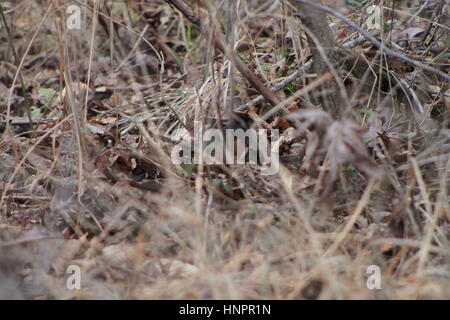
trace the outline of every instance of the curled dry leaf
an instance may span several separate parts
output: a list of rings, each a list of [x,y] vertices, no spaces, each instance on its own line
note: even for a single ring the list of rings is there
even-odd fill
[[[111,245],[107,247],[102,250],[102,260],[107,263],[115,267],[119,267],[124,266],[131,268],[134,262],[140,254],[140,248],[137,246],[126,244],[118,244],[116,245]]]
[[[195,276],[199,274],[199,269],[194,265],[177,260],[167,259],[164,258],[160,260],[160,265],[156,266],[162,272],[166,274],[171,277],[175,277],[188,278]]]
[[[141,259],[141,255],[145,253],[138,246],[127,244],[119,244],[106,247],[102,250],[102,261],[116,268],[124,268],[133,269],[137,261]],[[164,258],[160,259],[156,259],[144,256],[145,262],[143,262],[144,269],[150,270],[160,274],[164,274],[170,277],[185,278],[193,277],[199,273],[199,269],[194,265],[177,260],[167,259]]]
[[[312,109],[289,114],[288,120],[295,120],[299,128],[299,135],[307,130],[309,132],[304,161],[301,168],[311,173],[318,168],[321,162],[325,159],[327,160],[328,170],[325,180],[325,194],[329,193],[333,184],[337,180],[339,169],[342,165],[352,164],[369,177],[374,178],[380,178],[384,170],[374,163],[369,154],[367,147],[362,138],[362,129],[350,119],[346,119],[334,122],[329,114],[321,110]]]
[[[326,153],[326,148],[324,144],[323,137],[325,136],[327,129],[332,125],[333,121],[330,115],[323,111],[316,109],[307,109],[302,111],[289,114],[287,117],[288,120],[295,121],[298,129],[297,136],[300,136],[306,133],[308,134],[308,142],[306,148],[302,166],[301,169],[306,171],[312,175],[316,175],[320,162],[320,158],[318,153],[323,153],[324,149]]]

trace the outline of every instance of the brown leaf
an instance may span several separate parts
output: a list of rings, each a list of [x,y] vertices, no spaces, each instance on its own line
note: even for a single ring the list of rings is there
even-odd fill
[[[308,140],[306,148],[304,162],[301,168],[312,174],[317,173],[320,163],[326,158],[328,165],[328,171],[325,180],[325,187],[324,196],[330,191],[338,176],[339,168],[344,165],[353,164],[369,177],[380,178],[384,171],[376,165],[371,158],[368,152],[367,147],[362,138],[362,129],[350,119],[346,119],[339,121],[333,121],[330,115],[326,112],[316,109],[308,109],[300,112],[292,113],[286,117],[290,120],[297,120],[297,125],[300,129],[299,134],[308,131]]]

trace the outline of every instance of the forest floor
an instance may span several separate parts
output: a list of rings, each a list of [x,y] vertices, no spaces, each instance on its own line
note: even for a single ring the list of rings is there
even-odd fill
[[[182,14],[163,0],[135,1],[99,1],[82,6],[85,1],[1,1],[0,58],[0,298],[15,299],[450,299],[450,208],[449,204],[450,130],[449,50],[449,7],[447,1],[372,1],[360,0],[322,1],[402,57],[393,58],[335,16],[328,15],[339,63],[332,74],[316,75],[309,68],[311,53],[302,21],[288,1],[253,0],[231,1],[187,1],[208,32],[202,33]],[[270,135],[270,145],[279,151],[279,166],[274,174],[264,174],[267,164],[176,163],[173,148],[191,144],[196,122],[207,128],[279,131],[279,138]],[[343,98],[342,115],[334,118],[316,101],[323,92],[316,86],[337,76]],[[266,86],[272,88],[278,102],[273,106],[238,68],[238,59]],[[214,39],[220,39],[229,51],[219,51]]]

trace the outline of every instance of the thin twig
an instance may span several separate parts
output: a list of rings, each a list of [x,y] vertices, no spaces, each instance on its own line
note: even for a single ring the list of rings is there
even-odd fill
[[[11,49],[13,55],[14,61],[14,63],[18,71],[19,79],[19,80],[21,84],[21,93],[25,100],[26,104],[26,111],[28,118],[30,126],[31,125],[33,124],[32,118],[29,101],[28,100],[28,95],[25,88],[25,84],[24,83],[22,74],[19,68],[20,66],[20,62],[21,62],[16,52],[9,27],[7,23],[6,16],[5,16],[3,7],[0,3],[0,12],[1,20],[4,26],[7,36],[9,45]],[[35,130],[35,128],[32,129]]]
[[[285,87],[290,83],[294,81],[305,73],[312,65],[312,60],[311,60],[306,63],[299,69],[298,70],[287,77],[271,88],[273,92],[277,92]],[[251,107],[257,104],[263,102],[264,98],[261,94],[250,101],[236,109],[236,111],[241,112],[245,111]]]
[[[325,258],[333,255],[338,247],[344,240],[350,232],[356,222],[358,218],[369,201],[370,200],[370,196],[372,192],[377,181],[372,178],[367,185],[363,194],[359,201],[357,206],[352,214],[349,219],[343,230],[339,234],[336,239],[333,243],[324,254]]]
[[[111,21],[119,26],[124,29],[132,33],[144,42],[150,47],[157,57],[160,62],[161,72],[163,72],[164,65],[163,65],[162,61],[164,61],[164,57],[163,57],[161,52],[158,52],[154,46],[144,37],[139,34],[139,33],[118,21],[103,13],[97,10],[98,15],[103,17],[109,21]],[[86,8],[94,12],[94,8],[85,3],[82,2],[78,0],[71,0],[73,1],[77,3],[77,4]]]

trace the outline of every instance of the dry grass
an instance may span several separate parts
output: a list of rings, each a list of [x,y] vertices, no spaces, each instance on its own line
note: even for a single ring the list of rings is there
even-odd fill
[[[0,298],[118,299],[450,299],[450,216],[449,205],[450,135],[448,83],[431,72],[424,72],[408,63],[388,57],[365,42],[350,43],[359,35],[332,17],[334,35],[347,51],[340,59],[339,73],[345,86],[349,113],[357,126],[321,125],[317,110],[304,118],[310,130],[292,138],[296,123],[285,119],[284,113],[296,113],[313,105],[314,97],[322,93],[314,89],[327,75],[311,83],[306,70],[276,93],[279,112],[267,114],[272,106],[262,101],[241,107],[259,95],[228,59],[214,49],[212,39],[201,35],[185,17],[161,0],[97,2],[98,15],[89,10],[80,30],[68,30],[65,23],[68,1],[2,1],[8,31],[2,22],[0,59]],[[231,1],[190,1],[209,29],[225,35],[237,58],[245,62],[266,85],[273,87],[305,64],[310,53],[304,32],[287,1],[244,0],[234,9]],[[431,8],[418,1],[327,1],[354,22],[366,27],[368,5],[383,5],[384,31],[376,37],[394,50],[449,74],[448,4],[437,0]],[[169,155],[183,128],[191,131],[195,120],[220,128],[241,126],[237,116],[259,128],[279,128],[284,138],[280,146],[281,168],[275,176],[262,176],[257,165],[173,165]],[[66,289],[66,267],[77,264],[82,270],[81,290]],[[367,267],[375,264],[381,271],[381,290],[369,290]],[[343,128],[338,140],[329,128]],[[230,111],[246,109],[245,116]],[[382,167],[383,177],[373,173]],[[362,4],[352,8],[349,3]]]

